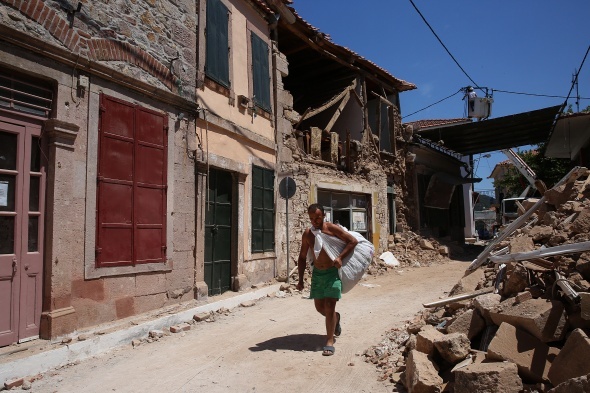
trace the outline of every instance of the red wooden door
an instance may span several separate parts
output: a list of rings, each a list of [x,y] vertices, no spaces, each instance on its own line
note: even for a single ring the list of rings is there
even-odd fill
[[[42,159],[40,143],[41,124],[30,123],[6,116],[0,116],[0,346],[6,345],[38,336],[41,311],[43,259],[43,230],[45,179],[45,167]]]

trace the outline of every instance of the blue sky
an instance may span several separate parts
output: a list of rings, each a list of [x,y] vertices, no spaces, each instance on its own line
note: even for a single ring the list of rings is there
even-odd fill
[[[493,96],[492,118],[535,110],[563,103],[570,89],[574,72],[579,67],[590,44],[590,0],[526,0],[466,1],[414,0],[414,3],[467,74],[480,86],[495,90]],[[408,0],[369,0],[362,2],[350,0],[295,0],[293,5],[299,14],[311,24],[330,36],[335,43],[347,47],[382,67],[398,78],[414,83],[418,89],[400,94],[403,121],[465,117],[461,93],[409,117],[405,117],[454,93],[461,88],[473,84],[450,57]],[[485,179],[475,185],[475,190],[492,189],[492,182],[488,177],[495,164],[507,158],[500,152],[492,152],[490,158],[475,156],[477,169],[476,177]],[[580,99],[580,109],[586,108],[590,103],[590,54],[578,76]],[[554,98],[504,93],[497,90],[534,94],[560,96],[565,98]],[[576,111],[575,99],[571,97],[568,101]]]

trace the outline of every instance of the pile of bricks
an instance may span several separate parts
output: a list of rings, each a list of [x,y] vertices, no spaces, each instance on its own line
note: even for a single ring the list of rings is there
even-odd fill
[[[365,352],[366,360],[375,363],[381,371],[381,379],[403,384],[409,392],[528,392],[573,393],[590,392],[590,277],[590,172],[586,168],[576,168],[538,200],[530,201],[522,206],[521,217],[504,229],[473,262],[446,298],[424,305],[426,309],[402,329],[392,330],[381,343]]]

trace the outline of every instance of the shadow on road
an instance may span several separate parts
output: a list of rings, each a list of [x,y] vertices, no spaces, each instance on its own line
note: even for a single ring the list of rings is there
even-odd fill
[[[325,343],[325,335],[311,334],[295,334],[292,335],[277,337],[258,343],[254,347],[250,347],[249,350],[253,352],[269,350],[274,351],[281,350],[304,351],[320,351]]]

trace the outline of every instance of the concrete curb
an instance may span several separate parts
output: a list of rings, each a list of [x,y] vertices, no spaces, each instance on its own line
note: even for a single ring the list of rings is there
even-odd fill
[[[265,297],[269,294],[279,291],[280,283],[243,294],[226,299],[204,305],[146,322],[118,331],[94,337],[85,341],[78,342],[10,362],[0,364],[0,383],[2,387],[5,382],[18,378],[35,375],[70,363],[88,358],[124,345],[130,345],[132,340],[146,337],[150,330],[160,329],[191,320],[196,313],[215,311],[223,307],[231,309],[246,301],[259,299]]]

